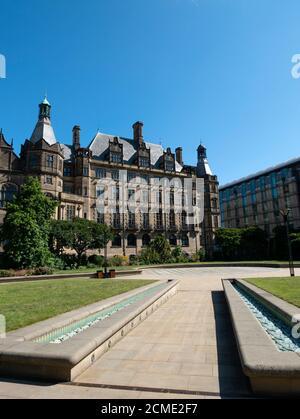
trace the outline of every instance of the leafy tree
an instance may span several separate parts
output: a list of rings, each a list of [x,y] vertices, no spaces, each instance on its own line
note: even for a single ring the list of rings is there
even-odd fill
[[[103,249],[113,237],[110,227],[85,219],[76,218],[72,221],[52,221],[51,238],[51,249],[60,257],[63,253],[65,247],[74,250],[77,255],[77,264],[79,265],[82,263],[83,257],[87,250],[94,249]]]
[[[45,266],[51,263],[52,258],[48,246],[50,227],[50,222],[57,204],[54,200],[45,196],[41,189],[40,181],[37,178],[29,177],[25,183],[8,206],[1,232],[2,237],[1,239],[4,244],[4,253],[10,266],[17,268],[28,268],[41,266]]]
[[[299,260],[300,260],[300,233],[292,233],[290,236],[291,240],[292,250],[294,259]]]
[[[106,247],[108,243],[108,242],[113,239],[114,235],[112,229],[108,225],[104,224],[94,223],[93,221],[93,236],[94,236],[91,248],[100,250]]]
[[[216,245],[220,248],[222,256],[225,260],[232,260],[238,258],[239,254],[241,241],[242,229],[226,228],[220,228],[215,232]]]
[[[216,245],[220,248],[221,255],[224,260],[237,260],[244,259],[248,260],[263,259],[267,257],[268,245],[267,235],[265,231],[256,226],[249,227],[240,229],[228,228],[221,228],[216,231]]]
[[[240,257],[251,260],[265,259],[267,255],[268,248],[268,244],[267,235],[265,231],[258,227],[255,226],[242,229],[240,247],[240,253],[241,251]]]
[[[72,231],[72,225],[70,221],[58,220],[52,220],[51,224],[50,235],[49,245],[52,252],[58,257],[62,256],[64,252],[64,248],[70,247],[72,242],[71,237],[72,239],[71,229]]]
[[[275,227],[274,232],[273,230],[274,235],[272,239],[272,244],[273,256],[275,259],[282,260],[288,260],[288,249],[287,240],[286,227],[282,225],[283,226],[279,226]]]

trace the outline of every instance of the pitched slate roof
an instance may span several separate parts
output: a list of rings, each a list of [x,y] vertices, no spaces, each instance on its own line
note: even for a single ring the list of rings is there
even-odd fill
[[[91,142],[88,148],[92,151],[94,159],[105,160],[106,155],[109,148],[109,142],[114,140],[114,138],[118,138],[119,143],[123,145],[123,155],[125,164],[132,164],[136,153],[136,149],[135,145],[134,140],[103,133],[98,132],[94,138]],[[160,160],[164,153],[164,149],[161,145],[145,142],[147,148],[151,148],[150,149],[151,166],[158,169]],[[64,152],[65,160],[70,160],[72,153],[72,146],[66,145],[62,145],[63,150]],[[177,161],[176,164],[176,172],[181,172],[183,168]]]

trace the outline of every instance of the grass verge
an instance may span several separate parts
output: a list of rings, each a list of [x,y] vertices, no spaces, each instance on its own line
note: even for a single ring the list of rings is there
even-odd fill
[[[263,278],[247,279],[247,282],[256,286],[284,300],[300,308],[300,277],[290,278],[291,277],[286,278],[282,278]]]
[[[7,332],[12,331],[55,316],[126,292],[150,284],[156,281],[134,280],[112,280],[102,281],[98,279],[69,279],[67,280],[49,280],[37,282],[6,284],[0,285],[0,313],[6,317]]]

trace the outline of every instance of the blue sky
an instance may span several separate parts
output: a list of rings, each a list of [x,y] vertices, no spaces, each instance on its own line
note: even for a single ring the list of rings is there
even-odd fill
[[[291,77],[291,57],[300,52],[300,0],[52,0],[0,0],[1,27],[0,32],[0,53],[7,57],[7,79],[0,79],[0,125],[9,141],[13,136],[17,152],[23,140],[31,135],[37,118],[37,106],[46,91],[53,106],[52,119],[56,135],[61,142],[70,143],[72,128],[75,124],[81,124],[83,145],[88,144],[99,127],[102,132],[131,137],[133,121],[143,120],[145,138],[173,148],[184,146],[184,159],[187,164],[196,163],[196,151],[201,139],[207,147],[210,163],[222,184],[266,167],[300,155],[300,79],[296,80]]]

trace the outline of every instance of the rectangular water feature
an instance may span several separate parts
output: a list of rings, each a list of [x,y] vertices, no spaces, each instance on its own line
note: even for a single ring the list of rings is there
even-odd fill
[[[299,342],[290,334],[294,325],[293,320],[299,312],[298,308],[243,280],[222,280],[225,296],[227,301],[242,368],[245,375],[249,378],[252,389],[255,394],[278,396],[300,396],[300,363]]]
[[[92,305],[56,317],[8,334],[6,339],[0,342],[1,355],[0,360],[0,375],[6,377],[32,379],[60,382],[72,381],[79,375],[92,365],[107,351],[150,316],[172,297],[177,293],[178,281],[170,281],[148,286],[141,290],[128,292],[123,297],[119,295]]]
[[[140,293],[131,297],[127,298],[120,302],[109,307],[70,324],[52,331],[33,340],[34,342],[41,343],[61,344],[63,342],[81,333],[96,324],[112,316],[116,313],[120,312],[133,304],[143,300],[150,297],[165,287],[165,284],[161,284]]]
[[[292,331],[291,327],[284,323],[280,318],[275,316],[271,311],[243,288],[236,283],[233,286],[249,309],[261,325],[264,330],[271,338],[275,344],[279,351],[286,352],[295,352],[300,353],[300,339],[295,339],[292,335]]]

